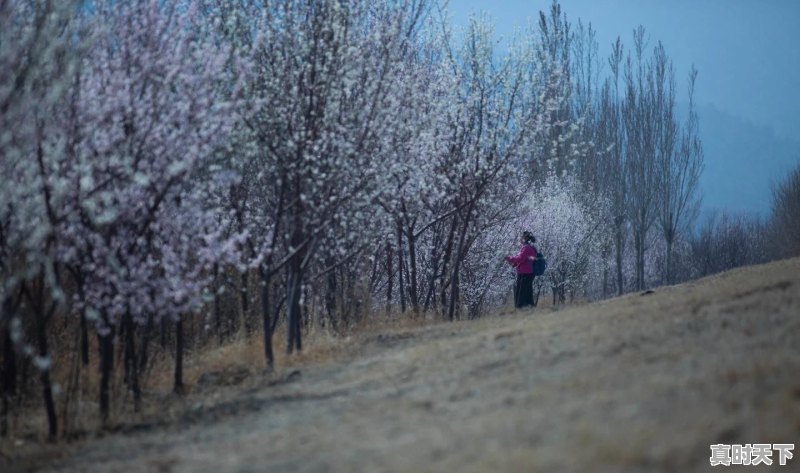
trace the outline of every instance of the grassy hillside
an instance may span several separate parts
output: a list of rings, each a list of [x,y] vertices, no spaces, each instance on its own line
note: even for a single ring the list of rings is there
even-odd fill
[[[370,331],[350,339],[336,355],[266,377],[257,376],[210,394],[197,386],[181,413],[73,447],[41,466],[44,471],[206,472],[285,471],[708,471],[711,443],[799,443],[800,425],[800,258],[734,271],[687,284],[558,311],[549,309],[490,317],[474,322],[446,323],[417,328]],[[800,465],[796,450],[793,465]]]

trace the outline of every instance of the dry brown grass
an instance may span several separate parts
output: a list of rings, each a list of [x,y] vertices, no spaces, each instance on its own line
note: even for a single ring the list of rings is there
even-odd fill
[[[706,469],[709,443],[790,442],[800,434],[800,345],[800,258],[737,270],[679,286],[659,288],[649,295],[632,294],[602,302],[563,308],[541,306],[532,312],[499,311],[495,317],[444,324],[427,315],[417,319],[382,316],[368,319],[343,337],[320,330],[307,334],[304,353],[286,358],[280,329],[275,339],[278,370],[264,375],[261,339],[257,335],[189,354],[185,373],[191,392],[181,399],[170,395],[172,366],[168,358],[159,361],[149,380],[148,409],[139,419],[160,421],[143,435],[113,435],[88,443],[65,464],[79,469],[88,465],[99,471],[150,471],[168,459],[177,471],[207,472],[258,467],[310,471],[358,471],[381,466],[390,471],[697,471]],[[248,377],[236,385],[199,386],[202,373],[246,370]],[[186,412],[197,412],[192,424],[181,423]],[[283,382],[296,369],[303,373],[295,381]],[[111,453],[114,449],[130,453],[125,459]]]
[[[111,410],[109,423],[104,427],[100,422],[98,398],[100,379],[96,336],[89,339],[89,365],[85,367],[77,360],[78,327],[66,325],[55,332],[61,335],[53,344],[58,352],[71,353],[68,357],[55,358],[52,373],[59,420],[60,442],[70,441],[100,434],[105,430],[115,431],[165,416],[177,418],[188,405],[201,401],[205,398],[218,398],[226,386],[206,386],[202,393],[194,393],[194,386],[205,373],[250,373],[248,384],[273,380],[309,365],[322,365],[335,362],[348,355],[366,339],[376,333],[407,330],[425,327],[440,321],[434,314],[421,314],[417,316],[380,313],[365,318],[348,329],[346,335],[335,334],[329,330],[315,327],[304,333],[304,349],[288,356],[282,326],[278,327],[273,338],[273,350],[275,358],[275,371],[267,374],[262,332],[245,335],[243,329],[221,345],[211,342],[202,347],[187,351],[184,361],[184,382],[186,386],[186,397],[172,395],[174,376],[174,360],[172,353],[153,347],[151,355],[153,359],[140,381],[143,397],[139,412],[134,411],[132,395],[124,384],[122,377],[122,353],[119,345],[115,357],[115,365],[111,388]],[[10,437],[0,438],[0,458],[12,456],[24,446],[44,445],[47,424],[39,396],[25,397],[13,411]]]
[[[110,422],[104,427],[99,417],[98,397],[100,381],[97,339],[93,335],[89,339],[89,365],[85,367],[77,360],[78,327],[67,325],[55,332],[61,335],[53,344],[58,347],[56,351],[71,353],[68,357],[55,358],[52,373],[59,420],[60,442],[79,440],[109,431],[114,431],[159,418],[178,418],[187,406],[207,399],[219,400],[228,386],[213,386],[199,394],[193,391],[202,374],[215,373],[247,372],[252,378],[248,384],[256,383],[263,378],[273,380],[306,366],[334,363],[351,354],[368,339],[378,334],[404,333],[411,330],[418,330],[443,322],[439,314],[425,313],[416,315],[381,312],[361,319],[358,323],[348,328],[346,335],[338,335],[329,330],[314,327],[303,335],[304,349],[289,356],[286,352],[286,342],[280,325],[272,339],[276,371],[267,374],[262,332],[246,335],[242,329],[221,345],[211,342],[198,349],[187,351],[184,361],[185,397],[173,396],[174,360],[172,354],[154,347],[151,354],[153,360],[140,381],[143,395],[140,411],[134,411],[132,395],[122,381],[122,353],[118,345],[111,388]],[[21,400],[12,417],[10,437],[0,438],[0,457],[13,457],[31,448],[37,449],[45,446],[46,418],[38,395]],[[494,316],[481,319],[456,322],[455,327],[469,325],[477,329],[490,328]],[[564,307],[554,307],[550,294],[543,294],[539,302],[540,310],[558,310]],[[495,312],[495,316],[514,314],[514,308],[509,306]]]

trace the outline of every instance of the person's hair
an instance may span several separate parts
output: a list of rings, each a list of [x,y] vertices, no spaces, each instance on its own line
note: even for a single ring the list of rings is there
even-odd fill
[[[527,243],[531,244],[536,242],[536,239],[532,233],[528,231],[524,231],[522,235],[523,240]]]

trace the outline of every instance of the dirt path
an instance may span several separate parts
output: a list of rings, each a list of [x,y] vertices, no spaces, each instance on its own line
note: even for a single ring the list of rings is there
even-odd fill
[[[662,289],[648,296],[634,295],[557,312],[535,312],[455,324],[442,324],[418,330],[374,335],[357,356],[337,364],[312,367],[279,385],[252,388],[215,407],[197,407],[185,422],[135,433],[112,435],[86,445],[70,457],[50,465],[45,471],[120,472],[207,472],[514,471],[704,471],[709,469],[709,443],[796,443],[800,448],[800,258],[736,271],[691,284]],[[778,471],[800,471],[800,452],[795,451],[794,467]]]

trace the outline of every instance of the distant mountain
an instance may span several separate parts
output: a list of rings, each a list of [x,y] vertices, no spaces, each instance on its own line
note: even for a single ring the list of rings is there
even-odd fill
[[[705,158],[705,169],[700,181],[701,191],[703,195],[703,211],[724,210],[767,215],[771,208],[771,186],[800,163],[800,142],[793,142],[777,136],[771,128],[752,123],[709,104],[698,108],[698,114]]]

